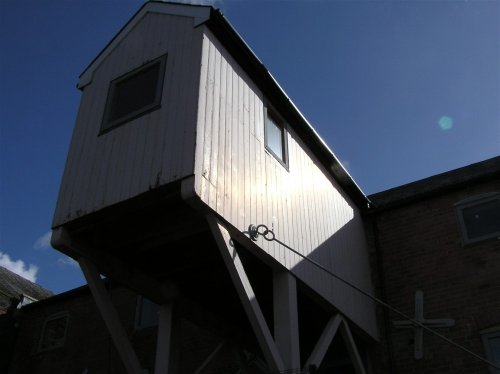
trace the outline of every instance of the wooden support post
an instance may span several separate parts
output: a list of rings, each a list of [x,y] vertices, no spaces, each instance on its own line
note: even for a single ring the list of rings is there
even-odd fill
[[[224,341],[223,339],[216,347],[198,368],[195,372],[195,374],[202,374],[209,367],[213,360],[224,346],[226,343],[225,339]]]
[[[346,347],[355,370],[356,374],[367,374],[364,366],[347,322],[339,313],[329,320],[318,341],[304,367],[306,370],[309,366],[314,365],[319,368],[326,353],[331,343],[339,330],[340,330]]]
[[[305,365],[306,370],[309,366],[314,365],[319,368],[327,351],[337,332],[339,327],[342,322],[342,317],[338,314],[332,317],[331,317],[324,329],[310,356]]]
[[[356,372],[356,374],[367,374],[362,361],[361,357],[357,348],[349,327],[347,321],[343,320],[340,328],[343,339]]]
[[[108,295],[97,270],[94,264],[83,258],[79,258],[78,261],[85,277],[97,306],[106,325],[110,333],[111,337],[127,371],[130,374],[142,374],[141,366],[129,340],[124,328],[120,322],[118,314]]]
[[[288,271],[273,272],[273,298],[274,320],[274,335],[275,341],[284,363],[287,370],[300,370],[300,354],[297,299],[296,280]]]
[[[154,374],[168,374],[170,360],[171,348],[173,309],[172,304],[168,304],[160,306],[159,317],[158,331],[156,353],[155,369]]]
[[[234,284],[262,351],[271,372],[280,372],[284,371],[284,365],[278,350],[267,325],[250,283],[237,252],[231,241],[231,238],[227,230],[218,221],[214,216],[208,215],[207,220],[220,252]]]

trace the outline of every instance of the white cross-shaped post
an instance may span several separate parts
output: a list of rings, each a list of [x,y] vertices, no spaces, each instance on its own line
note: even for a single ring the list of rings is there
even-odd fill
[[[415,296],[415,312],[414,319],[421,324],[430,328],[441,328],[454,326],[455,322],[454,319],[425,319],[423,311],[423,293],[421,290],[417,290]],[[396,328],[413,328],[415,332],[414,351],[414,355],[417,360],[423,358],[423,333],[424,329],[408,319],[403,321],[394,321],[393,323]]]

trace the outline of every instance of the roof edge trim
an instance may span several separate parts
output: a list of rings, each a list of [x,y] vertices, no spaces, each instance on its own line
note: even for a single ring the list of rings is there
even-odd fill
[[[226,47],[233,46],[229,51],[239,64],[263,91],[267,92],[266,96],[285,118],[292,119],[292,126],[301,138],[311,149],[321,163],[340,185],[351,199],[362,209],[367,209],[370,205],[370,200],[357,184],[322,138],[304,116],[272,75],[223,14],[218,10],[212,8],[211,16],[206,25]]]
[[[81,90],[86,86],[92,83],[94,72],[108,56],[118,45],[132,30],[140,21],[145,16],[149,13],[153,13],[191,17],[193,18],[193,28],[206,22],[210,17],[210,6],[196,6],[187,4],[175,3],[170,3],[159,1],[149,1],[144,4],[129,20],[118,32],[111,40],[81,73],[76,87]]]

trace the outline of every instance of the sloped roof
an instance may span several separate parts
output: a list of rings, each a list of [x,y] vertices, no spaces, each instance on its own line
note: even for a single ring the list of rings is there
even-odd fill
[[[415,202],[441,194],[456,189],[484,182],[497,180],[500,173],[500,155],[486,160],[436,175],[400,186],[368,196],[373,204],[374,210],[378,211],[395,207]]]
[[[4,313],[11,304],[10,298],[18,298],[21,294],[35,300],[39,300],[44,299],[53,295],[53,293],[37,284],[30,281],[16,274],[5,268],[0,266],[0,314]]]
[[[81,89],[92,82],[94,71],[111,52],[147,13],[160,13],[193,17],[194,27],[204,24],[210,29],[237,62],[264,93],[268,99],[316,156],[327,171],[333,177],[356,204],[362,209],[368,208],[370,201],[346,170],[332,151],[287,95],[264,65],[220,11],[210,6],[185,4],[157,1],[148,1],[139,9],[117,34],[87,67],[80,76],[77,87]]]

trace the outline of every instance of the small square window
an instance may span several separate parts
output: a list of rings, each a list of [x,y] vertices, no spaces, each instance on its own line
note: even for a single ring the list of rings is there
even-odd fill
[[[287,138],[284,123],[278,116],[269,109],[266,110],[265,133],[265,145],[267,150],[281,163],[285,166],[289,165],[288,164],[287,145]]]
[[[166,55],[165,55],[138,68],[110,82],[108,94],[103,121],[101,127],[101,133],[105,132],[113,128],[147,113],[160,107],[166,61]]]
[[[500,193],[491,193],[467,199],[456,204],[462,234],[463,244],[469,244],[488,239],[500,237]]]
[[[497,328],[490,332],[483,333],[482,336],[483,343],[486,353],[486,358],[491,362],[500,367],[500,330]],[[500,374],[500,369],[496,369],[493,367],[491,367],[491,374]]]
[[[68,314],[59,314],[61,313],[48,317],[44,323],[41,336],[39,343],[39,351],[43,351],[57,348],[63,346],[64,344],[68,322],[69,317]]]

